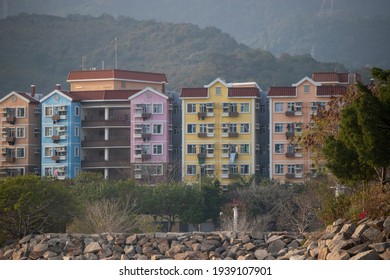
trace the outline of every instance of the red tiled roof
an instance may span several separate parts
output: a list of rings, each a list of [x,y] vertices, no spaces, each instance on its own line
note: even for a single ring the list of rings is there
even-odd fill
[[[317,87],[317,96],[336,96],[345,94],[347,90],[347,87],[343,86],[321,86]]]
[[[74,99],[75,100],[81,101],[88,100],[126,100],[131,96],[135,94],[141,90],[101,90],[99,91],[71,91],[68,95]]]
[[[324,82],[322,83],[329,82],[340,83],[344,83],[348,84],[349,82],[349,74],[356,75],[356,80],[357,81],[361,82],[361,78],[360,74],[356,73],[346,73],[328,72],[316,72],[312,74],[312,79],[317,82]],[[355,81],[351,81],[351,82],[355,82]]]
[[[113,69],[107,70],[98,70],[76,71],[70,71],[68,74],[67,81],[79,80],[108,79],[119,79],[141,81],[145,81],[161,83],[167,83],[167,78],[165,74],[159,73],[142,72],[138,71],[123,70]]]
[[[259,89],[254,87],[241,87],[243,88],[238,87],[236,88],[229,88],[228,91],[228,97],[259,97]]]
[[[269,97],[283,97],[296,96],[296,91],[295,87],[270,87],[268,94]]]
[[[35,103],[39,103],[39,101],[32,97],[31,96],[29,93],[21,92],[17,92],[19,95],[29,100],[30,102]]]
[[[194,98],[198,97],[203,98],[208,97],[208,88],[182,88],[180,98]]]

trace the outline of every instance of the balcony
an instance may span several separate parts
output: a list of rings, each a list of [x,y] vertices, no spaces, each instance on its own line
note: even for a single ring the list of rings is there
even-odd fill
[[[106,161],[100,158],[89,158],[91,159],[84,160],[81,162],[82,166],[82,168],[109,168],[126,167],[130,166],[130,160],[128,159],[122,159],[108,160]]]
[[[52,140],[55,144],[56,143],[60,140],[60,135],[52,135]]]
[[[6,118],[6,122],[10,123],[11,124],[15,124],[16,120],[16,117],[14,116],[7,116]]]
[[[294,116],[295,114],[295,112],[293,111],[286,111],[285,114],[287,116]]]
[[[201,138],[207,138],[207,133],[198,133],[198,137]]]
[[[146,141],[151,139],[152,134],[150,133],[142,133],[141,138],[142,136],[143,141]]]
[[[207,117],[207,113],[205,112],[198,112],[198,117],[199,121],[201,118],[202,120]]]
[[[54,161],[57,162],[59,162],[60,158],[60,156],[58,155],[54,155],[50,158]]]
[[[229,132],[228,135],[229,138],[236,138],[240,135],[236,132]]]
[[[228,114],[229,117],[238,117],[238,112],[236,111],[229,111]]]
[[[61,118],[62,117],[58,114],[56,114],[52,116],[53,123],[54,122],[56,122],[60,120]]]
[[[229,173],[228,175],[228,179],[234,179],[238,178],[239,174],[235,173]]]
[[[115,139],[111,138],[107,140],[96,138],[98,139],[88,138],[81,142],[81,146],[86,148],[103,147],[114,147],[118,146],[125,147],[130,147],[130,140],[124,138],[123,136],[120,140],[117,136]]]
[[[16,140],[15,136],[7,136],[6,138],[6,142],[7,141],[9,145],[14,145],[15,144],[15,140]]]
[[[303,178],[303,174],[301,173],[287,173],[286,175],[286,179],[301,179]]]
[[[151,154],[142,154],[141,159],[142,161],[146,161],[151,159]]]
[[[143,112],[141,115],[142,119],[145,120],[151,118],[151,113],[149,113]]]
[[[293,138],[295,136],[295,132],[293,131],[289,131],[285,133],[287,139]]]
[[[288,152],[285,154],[286,158],[295,158],[295,152]]]
[[[205,153],[198,153],[197,155],[198,159],[205,159],[207,156],[207,154]]]
[[[99,127],[118,126],[130,126],[130,121],[128,118],[124,117],[110,118],[112,119],[107,120],[97,117],[89,117],[82,121],[82,126],[85,127]]]

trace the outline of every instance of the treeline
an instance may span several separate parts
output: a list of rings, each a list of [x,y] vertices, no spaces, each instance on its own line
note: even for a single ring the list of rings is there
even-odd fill
[[[298,56],[283,55],[278,59],[269,52],[252,49],[239,43],[230,36],[213,27],[200,28],[191,24],[175,24],[150,21],[141,21],[126,17],[115,18],[106,14],[98,17],[75,15],[64,17],[21,14],[0,21],[0,71],[1,75],[0,94],[3,96],[13,90],[28,90],[31,84],[37,85],[38,92],[49,93],[57,82],[66,85],[66,74],[71,70],[81,69],[82,57],[87,56],[85,68],[115,68],[115,37],[117,39],[118,68],[125,69],[166,73],[169,81],[168,89],[177,90],[183,87],[203,86],[218,77],[224,78],[229,82],[254,80],[265,90],[272,85],[290,85],[305,76],[315,71],[346,71],[342,65],[334,63],[321,63],[314,60],[310,55]]]

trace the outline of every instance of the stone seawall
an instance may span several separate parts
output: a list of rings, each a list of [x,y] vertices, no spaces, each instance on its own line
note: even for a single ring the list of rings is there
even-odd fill
[[[366,219],[354,224],[339,220],[328,226],[324,232],[298,234],[283,232],[256,233],[234,232],[206,232],[178,233],[118,234],[51,234],[29,235],[22,238],[19,242],[0,248],[0,259],[29,260],[45,259],[50,260],[160,260],[164,259],[183,260],[272,260],[276,259],[291,260],[337,260],[390,259],[390,217],[374,220]]]

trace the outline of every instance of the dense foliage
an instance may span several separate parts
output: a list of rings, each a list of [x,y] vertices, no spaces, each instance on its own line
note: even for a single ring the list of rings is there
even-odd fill
[[[181,24],[161,23],[153,21],[140,21],[125,17],[114,18],[106,14],[98,17],[75,15],[63,17],[21,14],[0,21],[0,95],[4,96],[13,90],[29,90],[30,84],[36,84],[38,92],[45,94],[53,90],[56,83],[61,83],[66,90],[66,78],[69,71],[81,69],[82,57],[87,56],[85,69],[96,68],[113,68],[115,64],[115,38],[117,38],[118,68],[125,69],[166,73],[169,81],[168,89],[177,90],[183,87],[198,87],[209,83],[217,77],[221,77],[230,82],[254,80],[264,89],[272,85],[290,85],[299,79],[315,71],[324,71],[345,70],[342,65],[334,63],[318,63],[310,55],[296,56],[283,55],[279,58],[274,57],[270,52],[255,50],[238,43],[229,35],[213,27],[200,28],[191,24]]]

